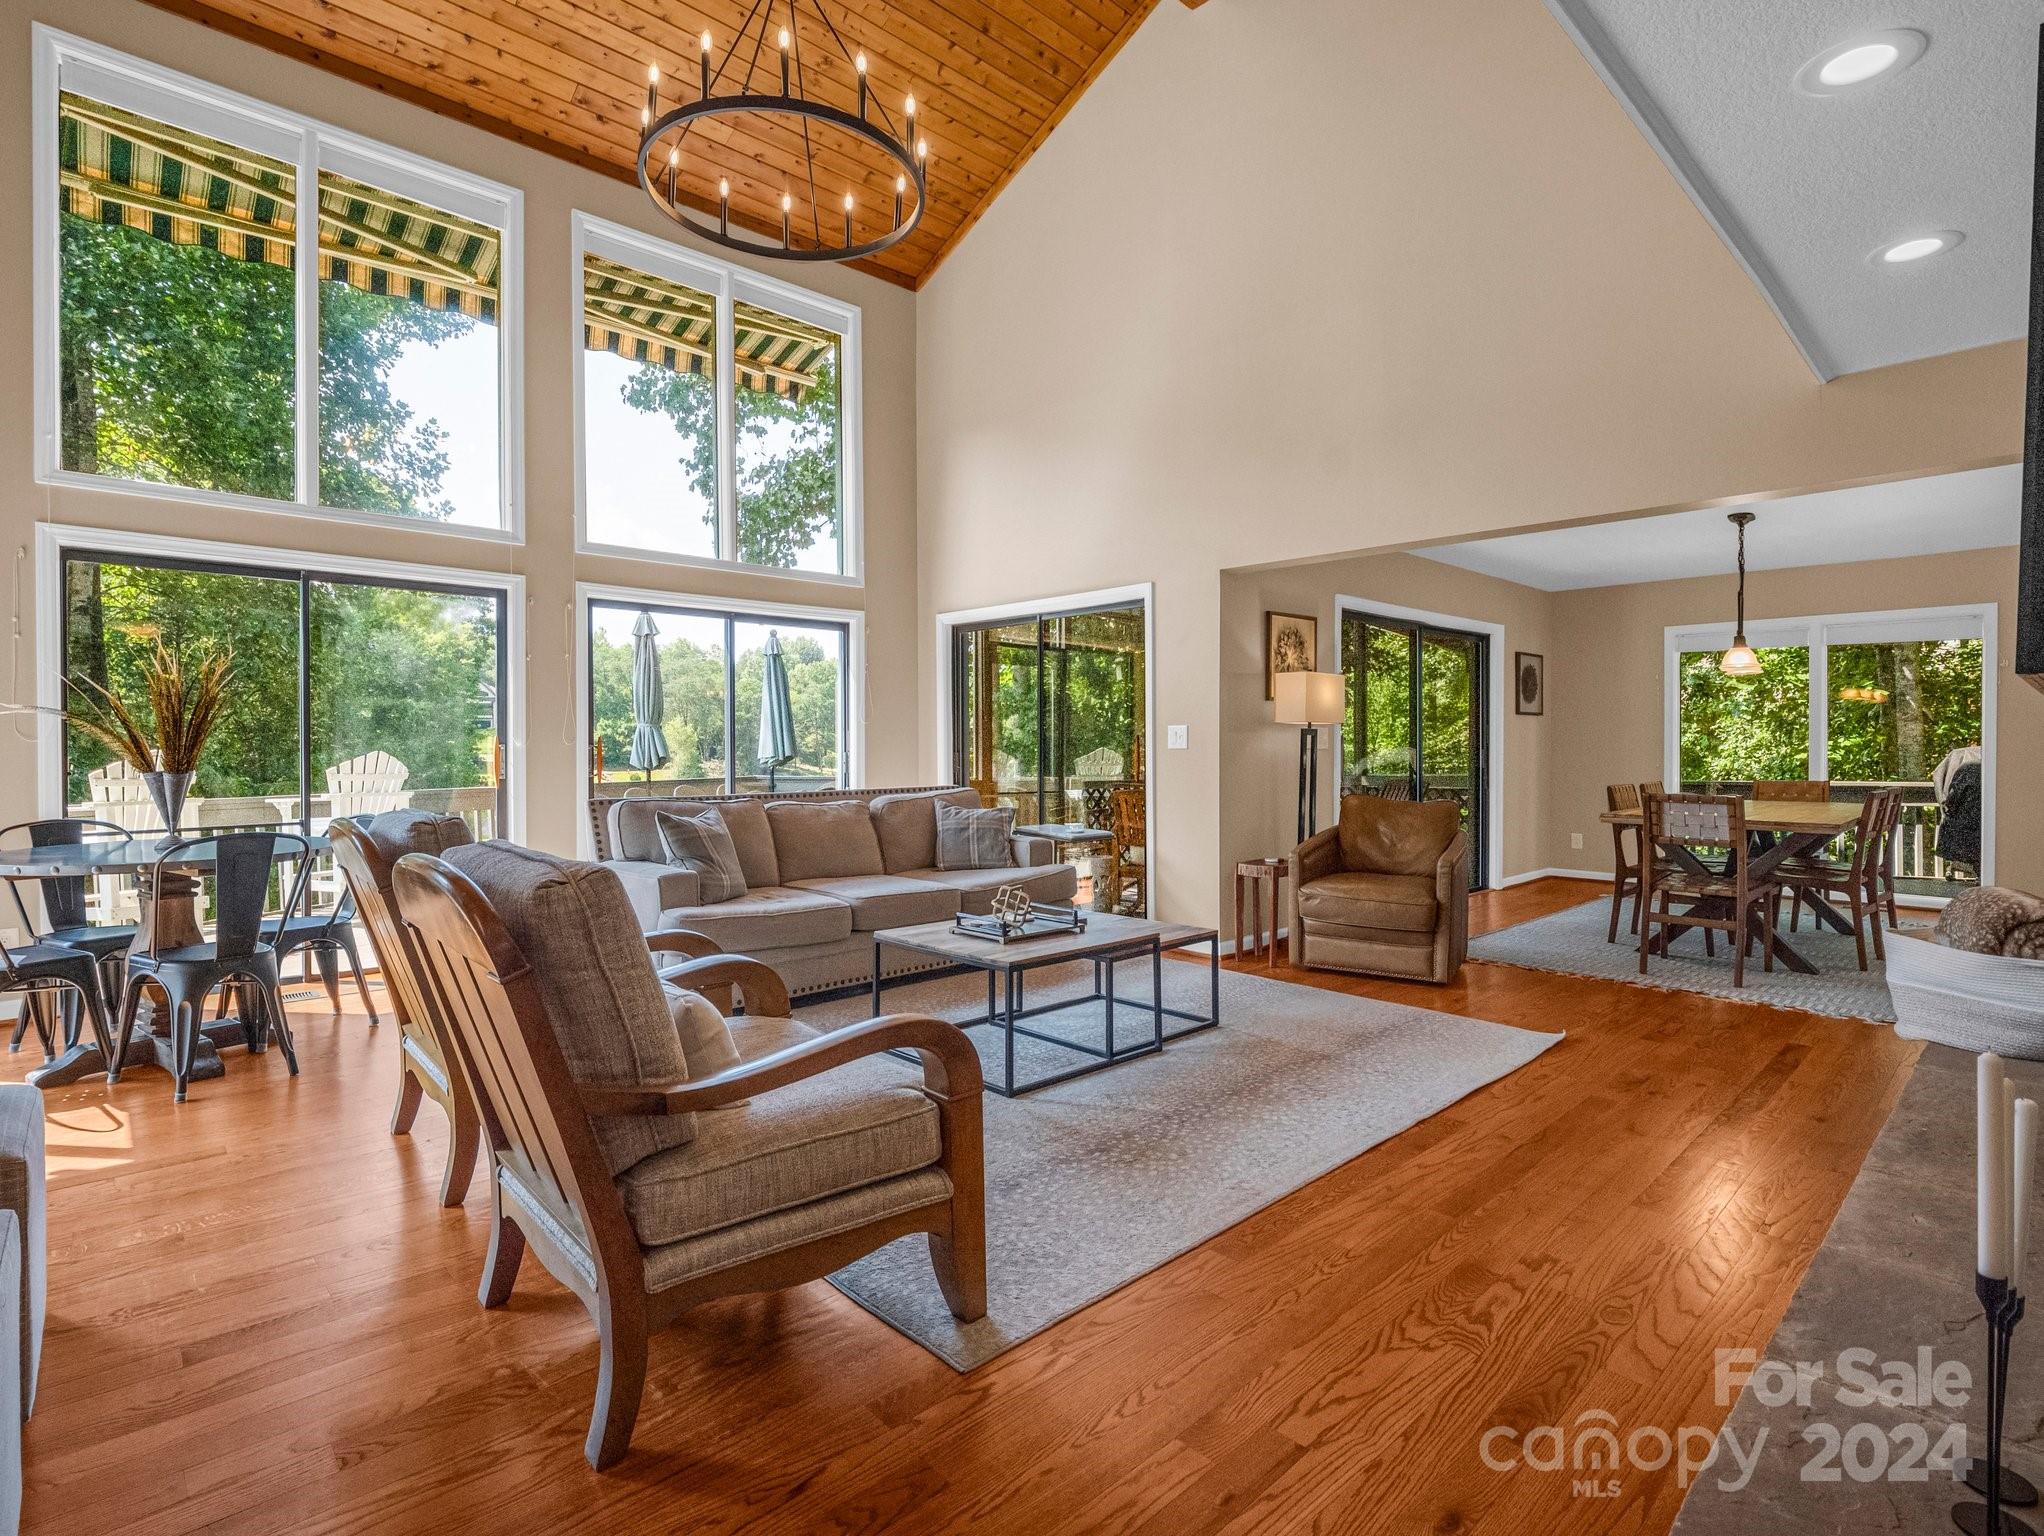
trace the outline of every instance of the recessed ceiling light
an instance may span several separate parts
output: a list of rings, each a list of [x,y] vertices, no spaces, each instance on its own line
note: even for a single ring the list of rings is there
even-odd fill
[[[1898,29],[1856,38],[1823,51],[1807,62],[1795,76],[1796,88],[1806,94],[1820,96],[1839,94],[1891,76],[1913,64],[1927,48],[1928,40],[1924,33],[1911,29]]]
[[[1878,265],[1897,266],[1916,263],[1952,249],[1963,242],[1963,233],[1948,230],[1934,232],[1912,237],[1884,246],[1873,253],[1868,260]]]

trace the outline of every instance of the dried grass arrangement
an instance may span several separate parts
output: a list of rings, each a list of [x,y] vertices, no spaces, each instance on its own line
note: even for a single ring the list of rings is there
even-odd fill
[[[68,722],[142,773],[189,774],[195,771],[205,743],[218,723],[233,676],[232,653],[227,648],[211,647],[189,659],[159,642],[142,670],[153,734],[119,696],[90,678],[70,678],[70,686],[83,702],[65,711]]]

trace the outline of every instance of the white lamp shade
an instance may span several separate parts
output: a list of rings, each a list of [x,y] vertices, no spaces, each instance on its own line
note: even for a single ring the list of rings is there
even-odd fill
[[[1274,681],[1274,716],[1276,723],[1305,726],[1333,725],[1341,723],[1344,713],[1345,678],[1343,674],[1334,672],[1294,671],[1277,674]]]
[[[1727,676],[1744,677],[1761,675],[1764,669],[1756,653],[1741,638],[1722,655],[1719,669]]]

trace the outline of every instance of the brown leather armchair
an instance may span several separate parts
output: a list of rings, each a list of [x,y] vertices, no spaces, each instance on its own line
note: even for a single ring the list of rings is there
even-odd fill
[[[1447,983],[1457,975],[1467,954],[1469,854],[1455,802],[1394,802],[1365,794],[1343,797],[1338,823],[1297,846],[1290,859],[1289,948],[1293,965]]]

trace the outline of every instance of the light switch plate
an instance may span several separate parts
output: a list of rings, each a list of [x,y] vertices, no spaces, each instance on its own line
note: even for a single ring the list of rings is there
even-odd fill
[[[1571,845],[1573,850],[1580,850],[1584,848],[1584,836],[1581,832],[1571,833]]]
[[[1172,749],[1186,749],[1188,745],[1188,726],[1184,724],[1172,724],[1167,727],[1167,748]]]

